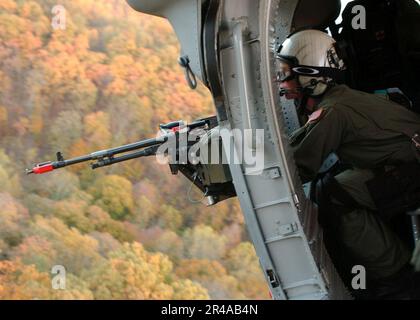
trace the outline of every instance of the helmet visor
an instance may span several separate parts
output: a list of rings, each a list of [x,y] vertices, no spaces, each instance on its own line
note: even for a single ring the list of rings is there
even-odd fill
[[[284,82],[294,79],[294,73],[292,67],[289,63],[280,60],[279,63],[279,68],[277,74],[277,82],[283,83]]]

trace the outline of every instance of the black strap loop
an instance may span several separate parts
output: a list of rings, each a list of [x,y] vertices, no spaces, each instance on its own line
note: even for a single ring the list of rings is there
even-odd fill
[[[185,72],[185,76],[188,84],[191,89],[196,89],[198,84],[196,78],[195,74],[193,72],[190,66],[190,61],[188,56],[183,56],[179,58],[179,64],[184,68]]]

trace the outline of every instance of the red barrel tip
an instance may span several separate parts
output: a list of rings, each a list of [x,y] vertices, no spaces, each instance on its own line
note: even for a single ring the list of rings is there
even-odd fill
[[[48,164],[39,165],[35,166],[32,170],[27,171],[28,174],[32,174],[30,173],[37,174],[43,174],[54,170],[55,169],[52,163]]]

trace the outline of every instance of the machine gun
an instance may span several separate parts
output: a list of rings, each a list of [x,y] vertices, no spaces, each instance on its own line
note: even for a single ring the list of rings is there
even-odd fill
[[[217,117],[210,117],[195,121],[190,124],[185,124],[182,120],[160,125],[160,129],[163,134],[160,137],[136,142],[114,148],[94,152],[90,154],[70,159],[65,159],[60,151],[56,153],[57,160],[45,162],[37,164],[31,169],[26,169],[26,174],[42,174],[69,166],[91,161],[91,168],[95,169],[104,167],[134,159],[156,155],[160,147],[171,138],[177,142],[175,150],[168,150],[165,155],[169,155],[176,160],[169,163],[172,174],[176,175],[179,171],[190,180],[194,185],[198,187],[207,199],[209,205],[213,205],[223,200],[236,196],[228,165],[221,164],[209,164],[202,162],[192,163],[187,159],[185,163],[179,160],[182,153],[187,154],[191,147],[197,143],[202,135],[207,134],[211,130],[217,127]],[[180,133],[183,132],[189,135],[194,129],[201,129],[201,134],[195,134],[195,139],[189,139],[185,149],[181,150],[178,140]]]

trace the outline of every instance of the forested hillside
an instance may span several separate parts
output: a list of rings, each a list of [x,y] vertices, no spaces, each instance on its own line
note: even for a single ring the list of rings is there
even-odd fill
[[[0,0],[0,299],[268,299],[269,293],[253,248],[247,237],[242,216],[236,199],[209,208],[187,201],[188,183],[184,177],[171,175],[168,168],[155,163],[155,158],[135,160],[108,168],[91,171],[89,167],[81,165],[40,176],[24,176],[24,169],[36,162],[54,159],[56,151],[62,151],[67,158],[155,136],[159,123],[180,119],[189,120],[215,114],[211,98],[205,87],[191,92],[177,63],[180,48],[171,27],[165,20],[136,13],[121,0],[40,0],[34,1]],[[51,268],[56,265],[65,266],[67,273],[66,290],[53,290]],[[52,7],[60,3],[66,8],[66,30],[52,30]]]

